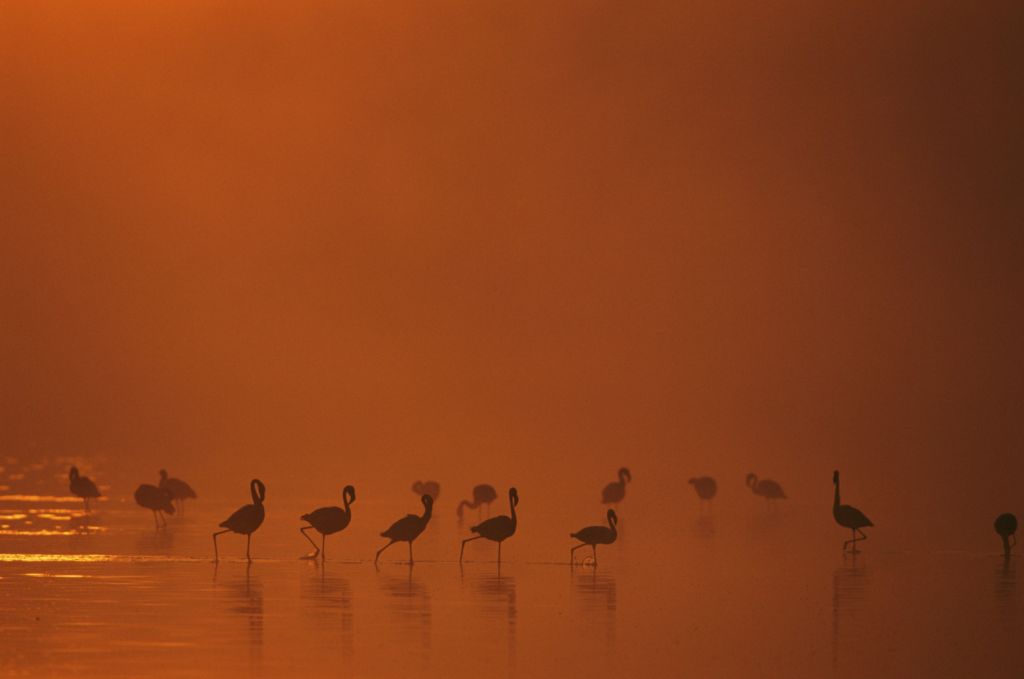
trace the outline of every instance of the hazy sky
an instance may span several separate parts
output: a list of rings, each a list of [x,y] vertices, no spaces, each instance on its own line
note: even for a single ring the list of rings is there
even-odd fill
[[[830,469],[842,466],[862,495],[897,510],[909,483],[926,503],[957,493],[984,514],[990,501],[1021,509],[1024,303],[1022,9],[1018,3],[602,3],[213,3],[4,3],[0,11],[0,445],[6,453],[106,455],[216,470],[340,466],[379,476],[470,478],[577,478],[589,488],[625,463],[662,491],[699,471],[734,477],[752,469],[831,496]]]

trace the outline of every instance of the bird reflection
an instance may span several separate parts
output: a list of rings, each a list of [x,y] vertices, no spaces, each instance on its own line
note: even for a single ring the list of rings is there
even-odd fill
[[[249,644],[249,654],[251,669],[257,669],[262,661],[264,611],[262,582],[258,576],[254,576],[252,563],[248,562],[245,566],[244,577],[234,576],[225,583],[229,601],[228,612],[245,619]],[[215,561],[213,573],[214,585],[218,585],[218,565]]]
[[[1016,584],[1015,561],[1013,556],[1007,554],[1002,557],[995,571],[995,598],[1001,616],[1006,620],[1012,622],[1017,608],[1015,597]]]
[[[842,636],[855,637],[856,621],[857,615],[865,606],[868,578],[864,564],[858,564],[857,554],[851,554],[848,558],[844,558],[844,565],[836,569],[833,574],[833,603],[832,610],[833,628],[832,649],[834,670],[838,664],[839,649]],[[852,628],[843,633],[840,628],[848,622],[852,624]]]
[[[431,645],[432,623],[432,605],[430,592],[418,578],[414,577],[412,564],[408,564],[406,575],[401,577],[388,576],[379,571],[379,581],[383,592],[388,595],[387,607],[397,621],[395,627],[400,631],[403,640],[404,648],[423,664],[429,661]]]
[[[329,573],[331,569],[326,562],[312,561],[310,565],[310,576],[302,580],[300,586],[300,596],[311,603],[309,610],[313,613],[319,627],[327,628],[333,639],[335,628],[340,639],[340,648],[342,657],[347,659],[352,657],[354,647],[352,591],[349,579]]]
[[[706,514],[702,514],[698,516],[693,525],[692,534],[697,537],[706,539],[715,537],[715,524],[713,516]]]
[[[472,587],[483,604],[484,615],[488,619],[499,620],[504,618],[506,625],[507,647],[507,666],[511,669],[515,667],[517,648],[517,585],[515,577],[507,573],[503,574],[500,562],[496,570],[470,574],[467,581],[463,570],[464,582]]]
[[[606,645],[610,648],[614,646],[616,635],[617,586],[615,576],[592,569],[584,571],[571,571],[574,599],[580,607],[583,619],[599,625],[604,629]]]

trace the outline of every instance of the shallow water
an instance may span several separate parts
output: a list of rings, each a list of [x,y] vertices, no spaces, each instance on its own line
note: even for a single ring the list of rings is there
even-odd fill
[[[874,537],[855,558],[840,554],[842,535],[825,509],[793,503],[770,509],[757,502],[736,502],[701,512],[696,503],[670,514],[633,496],[620,508],[622,535],[617,544],[599,550],[600,565],[568,566],[568,529],[575,529],[579,512],[533,514],[523,488],[519,533],[506,543],[499,569],[492,544],[471,543],[463,568],[457,563],[459,540],[467,534],[446,503],[415,546],[416,565],[405,564],[405,545],[394,545],[375,570],[372,555],[383,542],[376,534],[404,512],[418,510],[415,496],[357,501],[351,528],[328,540],[326,564],[299,559],[308,546],[298,533],[297,515],[308,509],[281,498],[268,499],[268,520],[253,539],[254,563],[244,561],[244,537],[222,536],[220,564],[212,563],[211,529],[246,497],[201,499],[156,532],[150,514],[117,497],[100,502],[89,517],[56,486],[51,496],[21,492],[10,483],[0,502],[0,674],[34,676],[278,676],[294,674],[361,677],[436,676],[804,676],[809,677],[1022,676],[1019,563],[992,551],[900,549]]]

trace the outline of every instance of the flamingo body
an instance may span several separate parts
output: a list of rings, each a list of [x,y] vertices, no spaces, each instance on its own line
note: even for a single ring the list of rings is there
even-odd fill
[[[250,551],[251,535],[260,527],[264,520],[265,513],[263,504],[265,500],[266,490],[265,485],[258,479],[253,479],[250,483],[250,491],[253,502],[238,509],[225,520],[218,525],[226,530],[214,532],[213,537],[215,548],[215,560],[218,556],[216,536],[230,531],[247,536],[247,558],[251,561]]]
[[[471,532],[476,533],[477,536],[463,540],[460,552],[460,561],[461,563],[466,543],[477,539],[484,538],[498,543],[498,560],[500,564],[501,543],[516,533],[517,523],[517,518],[515,509],[519,501],[518,491],[514,487],[509,489],[510,515],[502,515],[488,519],[470,528]]]
[[[717,483],[712,477],[698,477],[689,479],[688,483],[693,485],[698,497],[702,500],[711,500],[717,494]]]
[[[388,543],[377,552],[375,559],[375,565],[381,553],[394,543],[404,541],[409,543],[410,564],[412,561],[412,543],[425,529],[432,515],[433,496],[425,493],[420,497],[425,509],[422,515],[409,514],[395,522],[386,530],[380,536],[390,539]]]
[[[165,490],[150,484],[141,484],[134,493],[134,497],[137,504],[153,512],[155,525],[159,530],[162,513],[174,514],[175,508],[169,493]],[[166,519],[163,524],[166,525]]]
[[[834,471],[833,480],[835,488],[834,494],[833,515],[837,524],[843,527],[851,529],[853,538],[845,541],[843,546],[844,552],[849,544],[853,544],[853,551],[857,551],[855,543],[868,538],[860,529],[874,526],[870,519],[860,510],[850,505],[844,505],[840,503],[840,492],[839,471]]]
[[[77,467],[71,467],[69,474],[69,488],[71,493],[83,499],[86,511],[89,511],[89,499],[102,497],[95,483],[88,477],[80,475]]]
[[[618,481],[609,483],[602,491],[602,503],[607,504],[616,504],[624,499],[626,485],[627,481],[632,482],[631,472],[624,467],[619,469],[618,474]]]
[[[170,494],[173,500],[196,499],[197,495],[193,488],[186,482],[180,479],[172,477],[168,477],[166,470],[160,469],[160,488],[167,490]]]
[[[302,533],[313,545],[316,551],[310,558],[315,558],[324,551],[325,537],[343,530],[351,523],[351,505],[355,500],[355,490],[353,486],[349,485],[342,490],[344,508],[335,506],[319,508],[300,517],[311,525],[299,529]],[[305,531],[311,528],[317,530],[322,536],[322,543],[319,548],[309,538]]]
[[[746,483],[751,489],[754,494],[770,500],[777,499],[788,499],[781,486],[778,482],[769,479],[759,480],[756,474],[751,473],[746,476]]]
[[[497,498],[497,493],[493,486],[486,484],[479,484],[473,488],[472,494],[473,496],[473,501],[465,500],[461,501],[457,508],[457,513],[460,518],[463,516],[463,508],[466,507],[473,509],[477,508],[484,504],[489,505]]]
[[[1015,535],[1018,525],[1017,519],[1015,515],[1011,513],[1004,513],[997,517],[994,523],[995,530],[1003,541],[1005,555],[1009,556],[1012,548],[1016,543]],[[1012,538],[1013,543],[1009,542]]]

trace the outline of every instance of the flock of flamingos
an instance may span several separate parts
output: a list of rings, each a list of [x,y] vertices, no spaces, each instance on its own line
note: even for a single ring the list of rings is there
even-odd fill
[[[325,537],[343,531],[351,523],[351,506],[356,500],[355,488],[348,484],[342,491],[343,507],[332,506],[319,508],[299,517],[308,524],[299,529],[315,550],[308,558],[325,558]],[[160,470],[160,485],[141,484],[133,494],[138,505],[153,511],[155,526],[167,525],[164,514],[174,514],[177,507],[183,509],[185,500],[198,497],[189,484]],[[413,563],[412,543],[426,528],[431,518],[433,504],[440,491],[438,482],[429,481],[413,483],[413,491],[420,495],[424,509],[421,515],[409,514],[395,522],[380,535],[389,541],[376,552],[374,563],[378,563],[381,553],[397,542],[407,542],[409,551],[409,564]],[[223,529],[212,533],[215,560],[219,560],[217,536],[230,532],[247,536],[246,557],[250,561],[251,535],[263,524],[266,487],[258,478],[250,482],[251,503],[241,507],[218,526]],[[516,507],[519,501],[518,490],[513,487],[508,490],[510,514],[489,518],[469,528],[474,535],[463,540],[460,551],[460,564],[467,543],[483,538],[497,543],[497,558],[500,565],[502,542],[515,534],[517,526]],[[868,539],[862,529],[874,525],[860,509],[840,503],[839,471],[833,474],[834,493],[833,516],[837,524],[851,530],[851,538],[843,542],[843,550],[857,551],[857,542]],[[582,547],[591,546],[595,566],[597,545],[609,545],[616,542],[618,517],[614,509],[610,507],[607,511],[608,525],[587,526],[569,535],[580,543],[570,549],[570,564],[575,564],[575,551]],[[69,476],[71,493],[83,499],[87,513],[90,499],[102,496],[96,484],[72,466]],[[754,493],[770,502],[787,498],[780,484],[770,479],[760,479],[754,474],[747,474],[746,484]],[[1005,513],[996,518],[993,526],[1003,542],[1004,553],[1007,557],[1016,542],[1017,519],[1012,513]],[[616,505],[625,498],[626,484],[633,480],[628,468],[620,468],[617,480],[606,485],[602,491],[602,503]],[[456,508],[461,520],[465,507],[473,509],[488,506],[497,498],[497,491],[487,483],[474,487],[472,500],[463,500]],[[688,479],[701,501],[710,501],[717,493],[717,482],[709,476]],[[320,546],[307,534],[310,529],[321,534]]]

